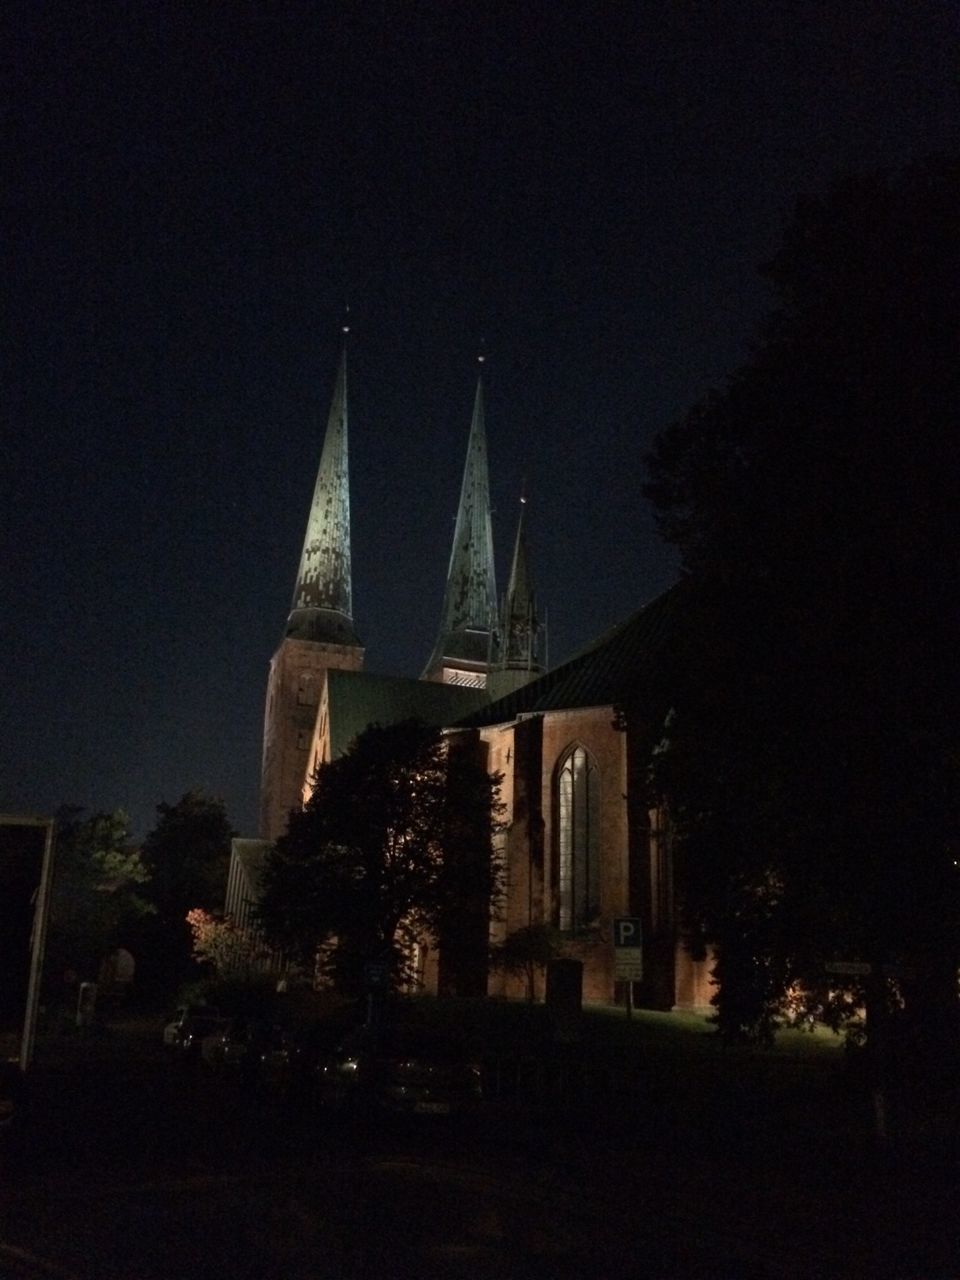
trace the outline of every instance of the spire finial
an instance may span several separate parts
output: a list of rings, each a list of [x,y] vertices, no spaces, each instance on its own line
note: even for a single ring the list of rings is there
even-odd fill
[[[341,329],[345,338],[350,332],[350,307],[348,302],[344,302],[344,314]]]

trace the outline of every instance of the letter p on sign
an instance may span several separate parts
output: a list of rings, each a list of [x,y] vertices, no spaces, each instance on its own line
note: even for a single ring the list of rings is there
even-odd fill
[[[620,917],[613,920],[614,933],[614,948],[640,948],[642,943],[641,921],[639,917]]]

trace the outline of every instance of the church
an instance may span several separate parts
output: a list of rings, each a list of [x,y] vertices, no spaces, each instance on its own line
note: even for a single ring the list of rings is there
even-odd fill
[[[707,963],[692,959],[679,941],[668,826],[645,803],[637,729],[639,719],[666,713],[652,702],[658,656],[669,646],[677,592],[666,592],[565,663],[547,672],[544,663],[545,637],[534,589],[521,503],[507,588],[498,607],[495,579],[482,375],[478,379],[437,640],[418,680],[367,672],[353,617],[350,539],[347,354],[343,346],[289,616],[269,671],[264,725],[259,842],[236,840],[227,909],[256,892],[258,854],[285,830],[288,812],[306,801],[316,765],[337,758],[370,723],[390,724],[414,716],[445,731],[453,745],[480,752],[488,770],[502,775],[503,818],[494,846],[506,876],[504,906],[492,928],[492,942],[529,925],[551,924],[563,941],[563,954],[583,962],[583,1000],[606,1003],[626,1001],[626,984],[616,979],[613,920],[635,916],[642,921],[643,975],[628,992],[635,1004],[662,1009],[706,1006],[711,994]],[[526,988],[519,978],[497,971],[484,976],[487,995],[522,996]],[[425,990],[438,989],[437,956],[424,950],[418,967]]]

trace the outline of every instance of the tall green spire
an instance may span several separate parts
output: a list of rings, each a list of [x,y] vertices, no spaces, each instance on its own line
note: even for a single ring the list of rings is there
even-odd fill
[[[331,670],[362,671],[364,652],[353,628],[352,611],[348,463],[346,349],[341,355],[292,603],[284,635],[271,661],[267,690],[261,780],[260,837],[274,841],[285,829],[290,814],[302,805],[305,781],[315,762],[312,755],[319,706],[327,673]]]
[[[290,613],[285,634],[293,638],[345,645],[359,645],[353,626],[350,538],[350,510],[348,464],[348,432],[346,348],[345,342],[341,355]]]
[[[496,596],[482,378],[478,379],[459,504],[442,611],[439,639],[424,674],[424,678],[456,683],[483,685],[487,671],[492,629],[496,611]]]

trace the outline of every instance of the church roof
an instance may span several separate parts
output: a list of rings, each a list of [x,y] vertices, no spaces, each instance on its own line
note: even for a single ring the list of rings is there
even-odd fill
[[[617,704],[628,691],[632,694],[645,685],[652,688],[673,634],[680,588],[679,584],[646,605],[625,621],[614,627],[567,662],[463,719],[461,725],[471,727],[504,723],[524,715],[556,710]]]
[[[352,603],[346,354],[344,345],[337,375],[286,633],[294,638],[359,646],[352,624]]]
[[[262,875],[266,865],[268,853],[273,847],[273,842],[260,839],[234,838],[231,843],[231,851],[241,866],[246,883],[246,890],[250,897],[259,900]]]
[[[484,690],[360,671],[327,670],[328,713],[331,757],[336,758],[345,752],[359,733],[373,723],[387,725],[415,717],[432,726],[441,727],[450,725],[477,710],[488,700]]]
[[[488,639],[496,608],[496,595],[482,379],[478,378],[457,516],[444,597],[439,638],[427,668],[428,674],[440,666],[444,657],[485,665],[488,660]]]

